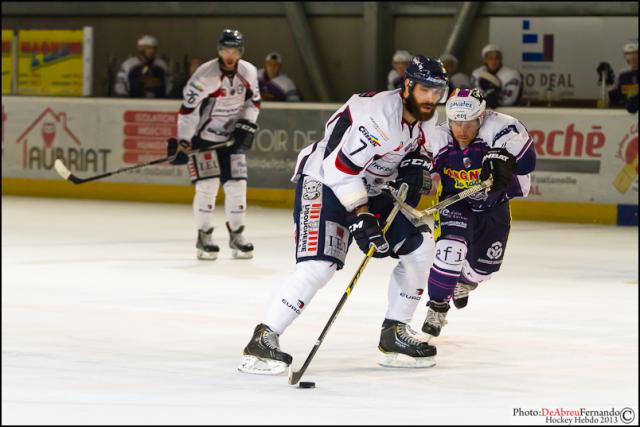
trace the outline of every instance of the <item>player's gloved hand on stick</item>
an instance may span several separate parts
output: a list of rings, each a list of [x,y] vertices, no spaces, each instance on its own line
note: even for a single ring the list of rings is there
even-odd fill
[[[353,221],[349,226],[350,232],[356,241],[359,247],[365,254],[369,251],[370,245],[375,245],[376,251],[373,256],[377,258],[382,258],[389,255],[389,245],[383,234],[379,223],[374,214],[367,212],[361,212],[356,215]]]
[[[419,202],[421,195],[428,194],[432,187],[432,178],[429,169],[430,162],[428,158],[422,155],[416,155],[408,157],[401,161],[398,167],[398,175],[395,181],[392,185],[396,190],[399,189],[402,183],[406,183],[408,186],[406,201],[409,205],[414,206]]]
[[[234,147],[239,150],[244,151],[248,151],[252,146],[253,140],[256,133],[258,129],[258,125],[249,121],[245,119],[240,119],[235,123],[234,138]]]
[[[492,148],[485,154],[479,179],[483,181],[489,178],[491,174],[493,178],[493,184],[490,191],[501,191],[505,190],[511,185],[513,174],[516,168],[516,158],[504,148]]]
[[[596,70],[598,75],[598,83],[601,83],[604,75],[606,85],[610,85],[614,84],[615,75],[613,70],[611,66],[608,62],[601,62],[598,66]]]
[[[168,140],[167,153],[167,157],[169,157],[169,162],[174,165],[182,165],[188,163],[188,153],[191,149],[191,144],[189,141],[182,139],[178,141],[176,138],[171,138]]]

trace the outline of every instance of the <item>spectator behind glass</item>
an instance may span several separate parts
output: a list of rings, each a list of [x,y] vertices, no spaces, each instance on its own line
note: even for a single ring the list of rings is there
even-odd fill
[[[258,79],[261,96],[264,101],[301,101],[301,98],[294,82],[285,74],[281,73],[282,61],[281,55],[277,52],[270,52],[265,59],[265,68],[258,71]]]
[[[170,95],[173,85],[173,78],[169,69],[164,60],[156,57],[158,42],[156,38],[150,35],[144,35],[137,42],[138,55],[134,57],[129,58],[123,62],[118,72],[114,89],[117,96],[121,96],[137,98],[165,98]]]
[[[482,66],[477,68],[472,72],[471,81],[472,86],[481,90],[486,98],[487,107],[494,109],[498,106],[508,106],[517,105],[521,99],[523,85],[521,73],[514,69],[503,65],[501,49],[497,45],[489,44],[482,49],[481,56],[484,62]]]
[[[393,68],[390,71],[388,75],[388,85],[387,90],[392,90],[400,88],[403,86],[403,81],[405,72],[408,66],[412,59],[412,55],[408,51],[404,50],[397,50],[393,56],[392,60],[392,64]]]
[[[440,58],[447,72],[449,80],[449,94],[453,93],[453,89],[457,88],[460,89],[466,89],[471,88],[471,83],[469,77],[465,74],[458,72],[458,59],[453,55],[449,53],[444,53]]]
[[[622,70],[616,78],[614,87],[609,93],[610,102],[612,106],[622,106],[626,108],[628,112],[633,113],[638,112],[638,40],[626,43],[623,48],[624,57],[630,68]]]

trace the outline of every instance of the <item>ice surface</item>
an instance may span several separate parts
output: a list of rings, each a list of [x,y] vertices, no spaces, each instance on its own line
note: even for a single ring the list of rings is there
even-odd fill
[[[609,226],[523,222],[514,222],[502,271],[472,294],[465,310],[452,309],[438,346],[437,367],[421,370],[381,368],[376,364],[379,329],[386,307],[386,286],[394,261],[373,259],[302,380],[317,382],[316,389],[299,389],[288,385],[286,375],[271,377],[246,375],[236,371],[243,348],[261,317],[274,282],[294,269],[291,211],[249,207],[246,235],[256,244],[254,260],[232,260],[221,207],[216,208],[216,236],[222,248],[219,260],[212,262],[195,260],[195,227],[190,205],[176,205],[2,197],[2,423],[93,424],[323,424],[544,423],[544,417],[514,418],[513,409],[631,407],[638,412],[638,229]],[[345,266],[281,338],[282,348],[293,355],[295,367],[303,363],[363,256],[353,245]],[[425,316],[426,293],[413,320],[418,328]]]

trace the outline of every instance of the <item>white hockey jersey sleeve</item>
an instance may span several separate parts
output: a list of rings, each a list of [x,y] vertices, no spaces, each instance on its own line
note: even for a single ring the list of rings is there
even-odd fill
[[[256,67],[249,63],[246,63],[246,70],[243,74],[238,74],[238,77],[242,79],[248,87],[247,98],[245,102],[243,110],[239,118],[243,118],[253,123],[256,123],[260,109],[261,99],[258,78],[258,73]]]
[[[210,93],[214,92],[220,84],[220,80],[218,76],[214,74],[216,79],[210,77],[212,74],[210,69],[212,65],[211,61],[202,65],[196,70],[188,81],[183,90],[183,100],[178,117],[178,139],[190,140],[194,135],[198,125],[200,117],[198,108],[202,101],[208,97]]]
[[[391,134],[389,120],[381,110],[378,114],[364,109],[354,119],[351,126],[338,145],[323,161],[324,183],[330,187],[347,211],[352,211],[356,208],[367,203],[368,195],[363,179],[363,172],[370,162],[399,147],[401,142],[387,136]]]

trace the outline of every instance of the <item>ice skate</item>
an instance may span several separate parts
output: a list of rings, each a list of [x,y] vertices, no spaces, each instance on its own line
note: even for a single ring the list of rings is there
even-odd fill
[[[478,284],[476,283],[458,283],[454,291],[453,296],[453,302],[455,307],[459,309],[466,307],[468,303],[468,299],[469,293],[477,288]]]
[[[253,374],[272,375],[276,375],[285,372],[292,361],[292,356],[280,350],[279,345],[278,334],[273,331],[267,326],[263,324],[259,324],[255,329],[251,340],[244,350],[242,359],[238,369],[239,371]]]
[[[447,313],[450,307],[447,301],[440,302],[432,300],[428,302],[428,309],[425,321],[422,327],[422,331],[434,337],[439,336],[442,328],[447,323],[446,318]]]
[[[378,364],[387,367],[416,368],[424,368],[433,367],[435,364],[436,347],[430,345],[415,331],[407,324],[397,321],[385,319],[382,326],[379,344],[379,349],[381,353]]]
[[[229,246],[232,250],[232,257],[240,259],[251,259],[253,256],[253,244],[246,240],[247,239],[243,236],[244,226],[240,226],[237,230],[233,231],[230,226],[228,222],[226,224],[230,237]]]
[[[201,260],[213,260],[217,259],[218,254],[219,250],[219,246],[214,243],[212,238],[213,228],[208,229],[210,230],[198,230],[198,235],[196,247],[197,249],[197,258]]]

